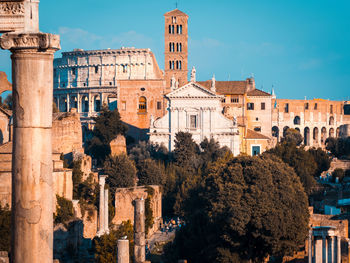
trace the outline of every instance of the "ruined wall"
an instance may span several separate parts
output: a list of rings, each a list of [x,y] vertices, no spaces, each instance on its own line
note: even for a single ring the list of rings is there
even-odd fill
[[[126,147],[126,140],[124,136],[122,135],[118,135],[117,137],[110,142],[111,153],[112,157],[114,155],[127,154]]]
[[[8,81],[7,76],[5,72],[0,71],[0,95],[5,91],[12,91],[12,86],[10,82]]]
[[[73,152],[74,151],[83,152],[82,143],[82,132],[80,118],[79,114],[73,112],[71,113],[57,113],[53,115],[52,132],[52,144],[53,152],[63,153],[65,155]]]
[[[133,225],[134,221],[134,211],[133,200],[142,198],[147,199],[147,188],[142,186],[139,187],[131,188],[120,188],[116,190],[115,197],[115,216],[111,222],[117,225],[120,224],[124,221],[130,220]],[[149,236],[153,234],[157,230],[159,229],[159,224],[162,220],[162,195],[159,186],[149,186],[155,191],[151,200],[151,207],[153,210],[154,224],[152,228],[149,232]]]

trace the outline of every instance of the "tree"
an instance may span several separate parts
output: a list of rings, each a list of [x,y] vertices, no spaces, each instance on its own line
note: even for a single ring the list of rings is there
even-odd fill
[[[137,176],[139,180],[137,185],[163,185],[165,180],[165,173],[164,166],[160,163],[148,158],[148,159],[143,160],[138,162],[137,167]]]
[[[11,110],[13,109],[13,98],[11,92],[5,99],[2,105],[5,108]]]
[[[0,237],[1,235],[0,242],[0,251],[5,251],[9,252],[10,251],[11,243],[11,211],[10,211],[8,206],[3,207],[2,208],[0,204]]]
[[[295,144],[298,146],[300,146],[303,141],[303,138],[299,131],[295,129],[289,128],[285,131],[284,136],[282,139],[282,142],[294,143]]]
[[[93,158],[97,160],[99,164],[102,164],[106,158],[111,152],[110,147],[110,143],[118,134],[125,135],[127,131],[127,127],[121,120],[119,112],[116,110],[110,111],[105,105],[101,111],[99,116],[94,118],[95,124],[93,131],[93,135],[92,139],[88,143],[88,152]]]
[[[311,193],[314,186],[315,186],[316,182],[313,176],[317,170],[317,165],[312,154],[304,150],[304,148],[297,147],[295,143],[291,142],[286,142],[286,141],[279,144],[274,148],[273,148],[265,152],[268,153],[273,154],[280,158],[286,163],[292,167],[293,167],[296,173],[299,177],[302,183],[307,194]]]
[[[167,250],[180,258],[186,258],[193,262],[243,262],[250,259],[254,262],[262,262],[268,255],[281,256],[291,254],[303,245],[308,232],[308,218],[309,218],[307,197],[301,184],[293,169],[276,157],[268,154],[257,157],[245,157],[221,159],[211,165],[201,185],[192,191],[190,197],[186,200],[185,213],[186,226],[182,228],[176,236],[174,244]]]
[[[130,262],[132,262],[133,249],[134,245],[133,236],[133,226],[129,220],[124,222],[115,230],[111,230],[109,234],[102,235],[101,237],[97,237],[93,240],[95,251],[95,256],[96,262],[101,263],[117,262],[117,240],[123,237],[126,236],[129,241],[129,248]]]
[[[327,171],[330,167],[331,159],[327,153],[321,148],[320,147],[316,149],[315,148],[311,148],[307,151],[313,156],[313,158],[317,165],[317,167],[316,171],[314,175],[315,177],[319,177],[323,171]]]
[[[326,139],[326,149],[330,151],[331,151],[332,154],[338,158],[350,159],[350,137],[344,138],[335,138],[331,137]]]
[[[104,166],[104,171],[106,175],[108,175],[107,179],[107,183],[114,194],[116,188],[127,187],[131,187],[135,185],[136,179],[136,168],[133,161],[128,158],[125,154],[115,156],[111,156],[105,161]]]
[[[192,170],[199,167],[200,166],[200,162],[198,157],[199,153],[199,149],[198,145],[194,142],[192,138],[192,134],[187,132],[178,132],[175,136],[175,141],[174,154],[175,164],[181,167]]]
[[[69,221],[74,218],[74,214],[73,205],[71,201],[63,197],[56,195],[57,204],[56,207],[56,212],[54,216],[54,220],[55,224],[63,223],[65,224]]]
[[[200,154],[200,156],[202,160],[203,166],[206,167],[210,162],[214,162],[228,154],[232,154],[229,148],[225,146],[226,147],[220,147],[219,142],[215,141],[212,137],[209,141],[206,137],[200,144],[202,151]]]

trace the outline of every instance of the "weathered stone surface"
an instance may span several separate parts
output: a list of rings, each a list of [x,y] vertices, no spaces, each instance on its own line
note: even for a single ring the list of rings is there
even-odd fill
[[[111,153],[112,157],[114,155],[126,154],[126,140],[124,136],[122,135],[118,135],[117,137],[110,142]]]
[[[143,263],[145,260],[145,201],[142,197],[141,199],[138,199],[134,200],[134,245],[135,243],[134,250],[134,259],[136,263]]]
[[[129,263],[129,240],[118,240],[118,251],[117,262],[120,263]]]
[[[112,221],[112,223],[118,225],[125,221],[130,220],[134,225],[134,211],[133,200],[140,198],[146,199],[148,195],[146,187],[136,187],[134,188],[120,188],[116,190],[115,197],[115,216]],[[151,207],[153,211],[154,223],[153,227],[149,231],[149,236],[159,229],[159,226],[162,221],[162,195],[159,186],[149,186],[155,191],[151,199]]]

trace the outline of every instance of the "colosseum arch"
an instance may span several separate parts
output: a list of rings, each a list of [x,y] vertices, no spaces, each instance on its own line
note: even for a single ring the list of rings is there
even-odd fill
[[[334,117],[332,116],[330,116],[329,121],[329,125],[334,125]]]
[[[300,134],[300,129],[297,127],[294,129],[297,130]]]
[[[321,143],[324,144],[325,144],[325,142],[327,138],[327,129],[324,127],[322,127],[321,132]]]
[[[67,98],[65,97],[59,97],[59,103],[58,107],[61,112],[67,112]]]
[[[340,135],[340,129],[338,126],[336,129],[336,134],[335,135],[337,139]]]
[[[334,130],[334,128],[330,128],[329,131],[329,137],[335,137]]]
[[[294,125],[300,125],[301,121],[300,117],[299,116],[295,116],[294,121],[293,120]]]
[[[94,110],[95,112],[99,112],[101,109],[101,102],[100,97],[99,95],[95,95],[94,98]]]
[[[279,136],[279,128],[277,126],[273,126],[272,129],[272,136],[277,138],[278,140]]]
[[[304,145],[309,146],[310,144],[310,131],[309,127],[305,127],[304,130]]]
[[[81,101],[82,112],[87,113],[85,112],[89,112],[89,100],[87,96],[85,95],[86,96],[82,96]]]
[[[74,95],[70,97],[70,109],[75,108],[76,108],[78,112],[78,104],[77,97]]]
[[[319,131],[318,127],[314,127],[313,132],[313,142],[315,143],[319,143],[318,139]]]
[[[285,134],[286,132],[289,128],[289,126],[285,126],[283,129],[283,137],[285,137]]]

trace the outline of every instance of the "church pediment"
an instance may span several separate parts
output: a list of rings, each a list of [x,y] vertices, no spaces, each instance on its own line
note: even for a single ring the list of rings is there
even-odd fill
[[[166,97],[171,98],[221,98],[221,96],[217,95],[213,92],[198,84],[194,82],[191,82],[167,94]]]

